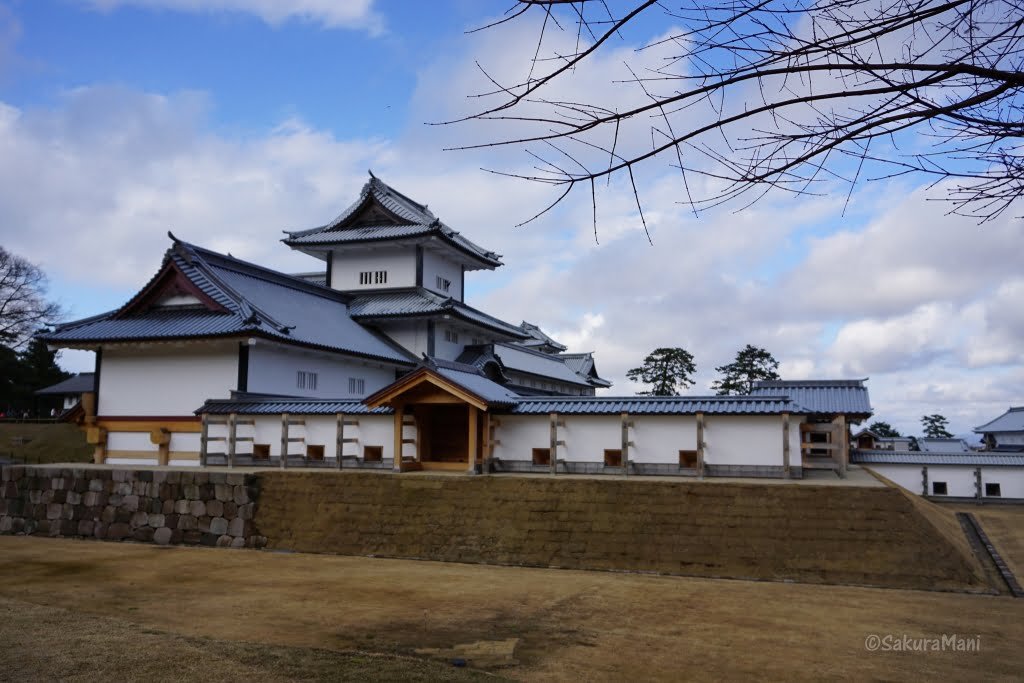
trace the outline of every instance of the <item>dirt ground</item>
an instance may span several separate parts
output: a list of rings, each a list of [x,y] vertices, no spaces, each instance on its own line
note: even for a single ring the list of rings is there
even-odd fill
[[[36,672],[35,663],[48,662],[36,680],[61,678],[64,671],[99,681],[116,666],[96,661],[95,648],[146,650],[146,638],[158,638],[166,667],[178,658],[227,653],[210,666],[211,680],[332,680],[325,658],[355,651],[394,655],[467,659],[471,665],[518,680],[664,680],[701,677],[809,680],[838,677],[864,679],[1018,680],[1024,664],[1024,600],[991,596],[815,585],[749,582],[610,573],[453,564],[367,558],[155,546],[0,536],[0,596],[6,616],[0,618],[0,671]],[[925,652],[867,651],[869,635],[931,639],[953,634],[979,640],[979,652]],[[56,637],[54,622],[69,633],[123,633],[125,638]],[[163,676],[147,668],[147,680],[176,680],[184,669],[168,668]],[[380,660],[380,667],[369,666],[379,680],[399,677]],[[34,643],[34,659],[27,660],[19,643]],[[254,652],[290,653],[260,658]],[[124,661],[134,675],[139,665]]]

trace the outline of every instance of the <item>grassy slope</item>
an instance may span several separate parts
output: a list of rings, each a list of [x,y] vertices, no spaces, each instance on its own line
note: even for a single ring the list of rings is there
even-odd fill
[[[46,424],[1,423],[0,428],[0,456],[35,463],[92,462],[93,448],[86,443],[84,431],[73,425],[64,423]],[[15,440],[26,439],[25,445],[15,445]]]

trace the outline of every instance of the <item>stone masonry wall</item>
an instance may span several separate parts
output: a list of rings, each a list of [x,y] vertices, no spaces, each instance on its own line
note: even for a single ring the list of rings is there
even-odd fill
[[[259,493],[259,476],[250,474],[221,472],[142,470],[38,466],[11,466],[0,469],[0,533],[58,537],[94,538],[103,540],[229,547],[263,547],[267,540],[259,534],[253,521]]]

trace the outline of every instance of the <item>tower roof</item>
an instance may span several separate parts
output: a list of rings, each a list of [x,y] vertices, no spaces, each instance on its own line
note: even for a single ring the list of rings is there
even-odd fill
[[[430,211],[427,205],[419,203],[394,189],[371,173],[370,178],[363,187],[357,200],[330,223],[311,229],[299,231],[286,231],[287,237],[281,241],[291,247],[306,252],[323,251],[332,246],[426,238],[434,238],[466,256],[480,268],[492,269],[502,265],[499,254],[484,249],[445,224]]]

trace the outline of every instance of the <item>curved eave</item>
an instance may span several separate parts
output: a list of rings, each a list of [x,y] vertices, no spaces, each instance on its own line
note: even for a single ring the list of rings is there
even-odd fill
[[[407,235],[401,238],[406,240],[439,239],[448,245],[480,263],[484,268],[493,269],[505,264],[498,258],[490,257],[467,248],[454,239],[435,229],[425,229],[424,231]],[[394,236],[381,236],[329,241],[305,242],[300,238],[283,238],[281,242],[294,249],[307,253],[328,250],[333,247],[349,245],[397,241]]]
[[[428,318],[436,318],[440,316],[446,316],[457,318],[461,321],[473,326],[502,334],[513,340],[517,340],[523,338],[509,330],[482,322],[472,317],[461,314],[455,309],[439,309],[431,312],[420,312],[385,314],[353,315],[352,318],[362,323],[370,323],[382,321],[404,320]]]

